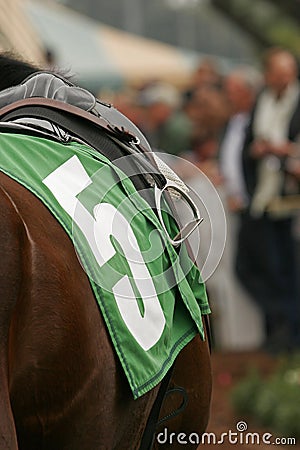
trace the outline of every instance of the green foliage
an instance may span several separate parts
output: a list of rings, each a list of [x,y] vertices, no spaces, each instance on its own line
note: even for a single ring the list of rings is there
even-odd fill
[[[288,48],[296,54],[299,54],[300,50],[300,38],[299,27],[294,23],[290,21],[284,21],[281,23],[278,22],[269,27],[268,33],[271,39],[275,44],[283,46]]]
[[[261,425],[267,427],[282,436],[286,436],[300,438],[300,354],[290,359],[286,359],[282,361],[279,367],[270,377],[266,379],[256,371],[253,371],[234,388],[232,392],[232,402],[235,408],[238,413],[252,417]]]
[[[263,48],[275,45],[285,47],[298,54],[300,50],[299,14],[292,14],[297,11],[297,6],[290,4],[296,2],[275,2],[271,0],[211,0],[212,4],[219,8],[255,38]]]

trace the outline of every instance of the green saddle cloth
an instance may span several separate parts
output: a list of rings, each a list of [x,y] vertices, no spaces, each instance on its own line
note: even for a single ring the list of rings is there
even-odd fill
[[[87,146],[76,143],[62,144],[41,138],[16,134],[0,133],[0,169],[34,193],[49,209],[59,222],[73,242],[88,278],[135,399],[147,392],[161,381],[182,348],[198,333],[205,339],[201,315],[210,313],[205,288],[198,269],[190,259],[183,244],[178,252],[164,237],[164,232],[156,215],[138,192],[129,178],[108,159]]]

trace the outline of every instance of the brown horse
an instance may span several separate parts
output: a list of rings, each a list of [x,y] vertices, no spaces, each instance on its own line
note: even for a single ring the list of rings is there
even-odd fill
[[[159,386],[136,400],[134,400],[123,370],[112,346],[111,341],[95,300],[86,274],[80,265],[72,243],[57,221],[39,199],[17,182],[0,172],[0,395],[0,450],[130,450],[139,449],[149,415],[158,393]],[[188,395],[188,403],[185,411],[165,424],[168,428],[168,433],[202,433],[207,425],[211,390],[211,376],[208,344],[197,335],[182,351],[176,360],[170,384],[184,386]],[[166,400],[162,408],[162,417],[177,407],[180,400],[174,395]],[[183,448],[174,438],[165,444],[163,448]],[[187,447],[191,449],[198,446],[190,443]]]

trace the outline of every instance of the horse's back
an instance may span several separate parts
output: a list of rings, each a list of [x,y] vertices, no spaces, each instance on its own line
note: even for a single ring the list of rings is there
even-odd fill
[[[16,448],[16,433],[20,449],[66,449],[70,450],[128,448],[135,448],[140,438],[155,395],[155,391],[134,402],[129,387],[113,350],[86,275],[78,260],[71,241],[58,223],[44,205],[32,194],[22,186],[0,172],[0,200],[1,204],[0,223],[1,279],[0,328],[1,338],[0,369],[2,373],[0,379],[0,450]]]

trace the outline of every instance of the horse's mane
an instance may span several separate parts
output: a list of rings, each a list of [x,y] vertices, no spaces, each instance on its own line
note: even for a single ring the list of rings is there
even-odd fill
[[[18,59],[13,55],[9,53],[0,53],[0,91],[9,87],[19,84],[27,77],[40,70],[39,68],[27,62],[22,61]]]
[[[0,91],[10,87],[15,86],[21,83],[28,77],[36,72],[42,72],[45,68],[36,66],[32,63],[24,61],[11,52],[0,52]],[[55,67],[51,69],[47,68],[46,71],[62,77],[71,82],[76,82],[76,77],[70,68]]]

